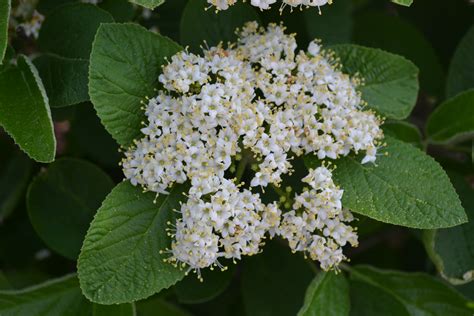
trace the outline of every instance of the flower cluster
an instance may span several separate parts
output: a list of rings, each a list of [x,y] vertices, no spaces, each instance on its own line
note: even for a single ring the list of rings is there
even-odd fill
[[[219,189],[210,196],[207,200],[191,195],[180,211],[182,217],[177,221],[173,236],[175,239],[172,244],[172,256],[168,261],[185,263],[198,270],[202,268],[215,265],[224,268],[218,261],[219,257],[238,259],[245,255],[253,255],[258,253],[265,235],[269,231],[275,231],[279,225],[281,213],[275,204],[265,205],[261,202],[258,194],[254,194],[249,190],[240,191],[233,181],[224,179]]]
[[[253,255],[259,251],[266,237],[278,235],[288,240],[293,251],[302,251],[321,263],[323,269],[334,268],[344,258],[341,247],[348,243],[357,246],[357,235],[351,227],[345,224],[352,220],[351,212],[342,209],[341,200],[343,192],[333,184],[331,171],[325,166],[312,170],[303,180],[310,188],[295,197],[291,212],[283,214],[277,203],[264,205],[258,193],[251,193],[267,186],[280,187],[283,175],[292,173],[292,159],[303,154],[316,155],[320,160],[335,159],[353,153],[362,155],[362,163],[375,162],[378,145],[383,136],[380,126],[383,122],[372,111],[363,109],[364,104],[356,88],[359,80],[351,78],[340,71],[336,60],[322,50],[318,41],[313,41],[306,51],[297,52],[294,35],[286,35],[284,27],[272,24],[265,29],[250,21],[238,32],[239,40],[227,48],[220,45],[205,50],[201,56],[184,51],[174,55],[168,65],[164,66],[159,79],[164,89],[145,106],[147,121],[142,131],[144,137],[128,150],[122,163],[125,176],[134,185],[140,185],[146,190],[165,195],[175,183],[191,183],[188,198],[179,211],[182,215],[175,225],[170,261],[184,264],[195,270],[219,264],[218,258],[240,259],[244,255]],[[241,189],[240,179],[234,180],[231,167],[244,154],[258,166],[248,189]]]
[[[305,191],[301,194],[295,196],[295,201],[293,205],[293,210],[284,214],[282,222],[279,228],[279,234],[284,238],[288,240],[290,248],[294,251],[302,251],[308,254],[311,259],[319,261],[322,269],[327,270],[336,266],[345,258],[342,252],[342,247],[349,243],[353,246],[357,246],[357,236],[353,228],[343,223],[353,221],[353,216],[349,211],[343,210],[341,200],[344,192],[333,183],[331,170],[323,166],[315,169],[310,169],[309,173],[302,181],[309,184],[310,189]]]
[[[290,6],[291,8],[298,7],[318,7],[318,10],[322,6],[332,3],[332,0],[281,0],[281,11],[285,6]],[[227,10],[231,6],[237,3],[237,0],[207,0],[209,4],[215,6],[219,10]],[[251,5],[255,6],[261,10],[267,10],[271,8],[271,5],[275,4],[278,0],[250,0]]]

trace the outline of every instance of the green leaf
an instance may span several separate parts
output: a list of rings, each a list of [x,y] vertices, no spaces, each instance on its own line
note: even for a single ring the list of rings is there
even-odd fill
[[[234,264],[227,265],[228,269],[224,271],[217,269],[212,270],[206,269],[201,272],[204,281],[202,282],[193,274],[188,275],[185,279],[176,284],[174,288],[179,302],[185,304],[197,304],[206,302],[211,300],[218,296],[223,292],[224,292],[231,282],[234,274]]]
[[[474,249],[474,191],[463,176],[459,174],[450,174],[456,189],[461,198],[463,206],[466,210],[469,219],[468,223],[454,228],[426,231],[424,233],[423,240],[428,253],[441,275],[452,283],[457,284],[465,283],[474,280],[474,252],[471,250]]]
[[[206,10],[209,6],[206,0],[193,0],[188,2],[184,10],[181,20],[180,38],[183,45],[190,47],[191,51],[196,52],[201,52],[200,46],[204,45],[205,40],[210,47],[216,45],[220,42],[234,42],[237,38],[235,32],[236,28],[242,27],[246,21],[258,21],[259,19],[255,10],[247,3],[238,2],[227,10],[217,12],[212,8]]]
[[[17,67],[9,66],[0,68],[0,124],[19,146],[24,151],[33,159],[42,162],[49,162],[53,161],[55,156],[56,144],[50,110],[48,104],[48,99],[40,78],[34,65],[24,56],[18,56]]]
[[[134,302],[130,304],[110,305],[105,305],[93,304],[92,311],[92,316],[136,316],[136,311]]]
[[[8,33],[9,19],[10,11],[11,7],[10,0],[5,0],[0,2],[0,66],[2,63],[3,59],[5,55],[8,44]]]
[[[89,93],[98,115],[109,133],[123,146],[129,146],[133,140],[140,136],[141,123],[144,119],[144,113],[140,103],[145,97],[154,95],[159,73],[166,57],[170,57],[181,50],[180,46],[169,39],[148,31],[142,27],[132,24],[104,24],[98,30],[91,54],[91,63],[89,75]]]
[[[400,17],[376,12],[370,12],[357,17],[354,32],[354,40],[359,44],[371,47],[378,48],[403,56],[410,60],[420,68],[420,80],[421,88],[426,92],[434,96],[442,94],[442,90],[444,75],[441,63],[431,44],[419,30],[409,22]]]
[[[305,290],[314,276],[309,264],[303,257],[290,252],[287,246],[282,247],[275,242],[270,242],[263,250],[262,254],[246,258],[244,262],[244,268],[242,274],[242,293],[246,315],[249,316],[281,316],[296,315],[299,309],[303,304]]]
[[[386,270],[381,270],[366,266],[357,266],[351,269],[351,315],[376,316],[382,315],[407,316],[417,315],[422,316],[444,316],[448,315],[465,316],[472,315],[473,310],[468,308],[468,301],[460,294],[450,287],[439,280],[426,274],[420,273],[408,273]]]
[[[422,136],[420,131],[417,126],[408,122],[404,121],[399,121],[391,120],[384,123],[382,127],[385,135],[393,137],[410,144],[421,149],[422,147]]]
[[[408,6],[408,7],[412,5],[413,1],[414,0],[392,0],[392,2],[403,6]]]
[[[423,229],[444,228],[459,225],[466,222],[467,217],[456,193],[445,172],[435,160],[418,149],[410,145],[386,136],[387,146],[380,150],[385,154],[378,157],[375,164],[360,164],[361,157],[346,157],[339,160],[334,164],[338,167],[333,172],[335,181],[344,190],[343,205],[353,211],[383,222],[398,225]],[[306,164],[310,167],[314,167],[319,161],[314,157],[306,157]]]
[[[64,158],[55,162],[37,176],[30,185],[27,196],[27,204],[29,216],[32,224],[37,233],[50,248],[62,255],[73,260],[77,259],[87,229],[96,211],[105,197],[112,189],[114,185],[109,176],[96,166],[86,161],[68,158]]]
[[[89,59],[92,43],[97,30],[100,24],[113,22],[113,18],[108,12],[90,4],[80,3],[73,3],[61,6],[51,12],[47,17],[42,25],[38,40],[39,46],[43,51],[55,54],[64,57],[70,58]]]
[[[149,9],[153,9],[162,4],[166,1],[164,0],[130,0],[131,2],[145,7]]]
[[[85,316],[90,314],[91,310],[90,302],[89,304],[82,295],[75,275],[70,275],[64,277],[46,282],[45,283],[18,291],[4,291],[0,292],[0,315],[5,316],[30,315],[34,316],[38,315],[59,316]]]
[[[16,152],[9,160],[5,166],[1,169],[0,176],[0,223],[2,223],[12,212],[20,200],[29,180],[32,168],[32,161],[21,152]]]
[[[468,31],[459,44],[451,60],[448,74],[446,92],[447,97],[453,97],[462,92],[468,89],[474,88],[474,61],[472,57],[474,54],[474,24]]]
[[[302,11],[303,19],[309,39],[312,40],[316,38],[323,40],[323,45],[337,44],[350,42],[352,33],[353,23],[352,13],[353,9],[352,1],[336,1],[329,5],[320,9],[324,12],[320,14],[318,8],[310,8]],[[301,20],[297,22],[301,23]]]
[[[298,316],[317,316],[321,315],[330,316],[340,316],[349,315],[350,306],[349,289],[349,285],[345,277],[342,273],[336,274],[333,272],[320,272],[314,279],[307,289],[305,299],[305,303],[298,313]]]
[[[169,255],[159,253],[170,246],[170,240],[166,231],[168,221],[174,222],[176,214],[173,210],[179,208],[179,203],[184,197],[183,192],[187,191],[184,185],[177,186],[171,190],[169,195],[160,195],[156,198],[154,192],[143,193],[141,188],[132,186],[129,182],[121,182],[107,197],[95,217],[86,236],[79,258],[78,267],[79,278],[84,295],[92,301],[101,304],[113,304],[130,302],[146,298],[174,284],[184,277],[185,272],[163,261]]]
[[[370,48],[354,45],[336,45],[329,48],[340,58],[343,72],[353,75],[358,74],[363,78],[365,83],[360,89],[362,93],[362,97],[368,104],[368,106],[387,118],[403,119],[409,116],[417,100],[418,88],[418,69],[414,64],[403,57],[377,49]]]
[[[87,83],[88,83],[88,68],[89,64],[88,60],[66,58],[49,54],[45,54],[35,59],[34,63],[38,70],[39,74],[42,79],[47,94],[50,102],[50,107],[60,107],[72,105],[88,101],[89,99]]]
[[[428,119],[426,126],[426,132],[428,136],[428,140],[433,143],[445,143],[461,141],[474,136],[474,89],[472,89],[446,101],[439,106],[435,110]]]

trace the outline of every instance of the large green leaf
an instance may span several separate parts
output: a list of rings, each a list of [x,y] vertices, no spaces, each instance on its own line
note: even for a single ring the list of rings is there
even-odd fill
[[[0,223],[2,223],[11,213],[17,205],[20,200],[29,181],[32,168],[32,161],[25,155],[21,151],[17,151],[0,170]]]
[[[224,272],[219,269],[206,269],[201,272],[204,282],[199,280],[196,275],[191,274],[178,283],[174,287],[179,302],[185,304],[195,304],[207,302],[215,298],[225,291],[230,284],[234,273],[234,265],[230,264]]]
[[[50,162],[54,160],[56,148],[56,143],[48,100],[43,85],[35,67],[25,56],[18,56],[17,66],[5,66],[0,69],[0,124],[12,137],[22,150],[26,152],[31,158],[41,162]]]
[[[448,315],[465,316],[472,315],[474,310],[468,308],[468,302],[464,297],[449,286],[438,280],[426,274],[420,273],[407,273],[395,271],[381,270],[368,266],[357,266],[351,269],[351,315],[372,316],[388,315],[389,316],[444,316]]]
[[[333,272],[320,272],[311,283],[306,292],[305,303],[298,313],[298,316],[318,316],[322,315],[329,316],[340,316],[349,315],[350,306],[349,289],[349,285],[343,273],[337,274]]]
[[[447,97],[452,97],[468,89],[474,88],[474,61],[472,57],[474,54],[474,24],[468,31],[459,44],[451,61],[448,74],[446,92]]]
[[[1,65],[8,45],[8,28],[9,24],[10,6],[10,0],[5,0],[0,2],[0,63]]]
[[[184,197],[183,193],[187,186],[179,185],[172,189],[168,195],[160,195],[156,198],[154,193],[144,193],[140,187],[134,187],[127,181],[120,184],[109,194],[93,220],[85,239],[78,263],[79,278],[84,295],[94,302],[102,304],[109,304],[130,302],[145,298],[176,283],[184,276],[185,272],[163,261],[169,255],[160,253],[170,246],[170,241],[166,231],[168,221],[174,222],[176,214],[173,210],[179,208],[179,203]]]
[[[296,315],[299,309],[303,304],[305,290],[310,283],[314,275],[310,267],[310,263],[305,261],[302,256],[291,253],[287,247],[282,247],[276,242],[270,242],[264,249],[262,254],[245,259],[242,275],[242,293],[246,314],[248,316],[281,316]]]
[[[88,60],[67,58],[49,54],[45,54],[35,59],[34,63],[37,68],[46,90],[51,107],[59,107],[72,105],[87,101],[89,100],[88,89],[87,85],[88,81],[88,68],[89,64]]]
[[[424,229],[452,227],[467,222],[467,217],[456,193],[445,172],[435,160],[418,149],[410,145],[386,136],[387,146],[380,150],[386,154],[378,156],[375,164],[360,164],[361,157],[346,157],[339,160],[335,163],[337,167],[333,172],[335,181],[344,190],[343,205],[353,211],[383,222],[415,228],[420,228]],[[319,162],[315,157],[306,157],[306,164],[311,167]]]
[[[43,51],[69,58],[89,59],[92,43],[97,30],[101,23],[105,23],[114,22],[113,18],[108,12],[90,4],[80,3],[72,3],[61,6],[54,10],[48,15],[43,24],[39,35],[38,42],[40,47]]]
[[[465,140],[467,138],[474,136],[474,89],[472,89],[446,101],[439,106],[435,110],[428,119],[426,126],[426,131],[430,142],[437,143],[445,143]]]
[[[422,89],[431,95],[438,96],[442,93],[442,87],[444,83],[444,78],[443,69],[440,61],[430,42],[425,37],[422,32],[410,23],[400,17],[376,12],[371,12],[357,16],[354,31],[354,39],[356,43],[363,45],[382,49],[405,57],[410,60],[420,68],[420,84]]]
[[[234,42],[237,38],[235,32],[236,28],[242,27],[245,22],[250,21],[258,21],[258,16],[254,8],[247,3],[238,2],[227,10],[216,13],[213,8],[206,10],[209,6],[206,0],[193,0],[188,2],[181,17],[180,36],[182,45],[189,46],[193,52],[200,52],[205,40],[209,46],[214,46],[221,41],[225,43],[229,41]]]
[[[83,240],[92,218],[106,196],[112,189],[114,185],[109,176],[96,166],[86,161],[68,158],[64,158],[53,163],[43,172],[38,175],[30,185],[27,196],[28,213],[32,224],[38,234],[48,246],[62,255],[73,260],[77,259]]]
[[[129,146],[135,138],[140,136],[141,123],[144,119],[144,113],[141,107],[141,101],[154,95],[159,73],[166,57],[170,57],[180,50],[180,46],[169,39],[148,31],[141,26],[130,24],[103,24],[99,29],[93,45],[91,56],[91,63],[89,75],[89,93],[98,115],[108,131],[121,146]]]
[[[474,191],[463,176],[458,174],[450,174],[456,189],[466,210],[469,219],[468,223],[454,228],[426,231],[424,233],[424,240],[425,246],[430,257],[443,277],[456,284],[463,283],[474,280]]]
[[[323,45],[345,43],[350,42],[351,38],[353,25],[352,10],[353,5],[352,1],[336,1],[329,6],[322,8],[324,14],[319,14],[319,10],[316,8],[310,8],[302,11],[303,19],[309,39],[311,40],[318,38],[323,40]]]
[[[413,63],[403,57],[377,49],[364,47],[355,45],[336,45],[329,48],[340,58],[343,72],[353,75],[357,74],[364,79],[365,84],[359,89],[362,93],[362,98],[367,102],[369,106],[387,118],[403,119],[409,116],[416,102],[419,87],[417,78],[418,74],[418,69]]]
[[[145,7],[149,9],[153,9],[162,4],[166,1],[164,0],[130,0],[131,2]]]
[[[70,275],[65,277],[49,281],[45,283],[18,291],[4,291],[0,292],[0,315],[5,316],[18,316],[22,315],[37,316],[86,316],[90,315],[91,309],[91,304],[82,296],[76,275]]]

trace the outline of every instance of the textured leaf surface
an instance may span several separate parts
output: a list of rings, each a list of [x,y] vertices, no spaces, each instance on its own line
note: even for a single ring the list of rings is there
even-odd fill
[[[349,285],[343,273],[336,274],[333,272],[320,272],[311,283],[306,291],[305,302],[303,306],[299,311],[298,316],[318,316],[322,315],[329,316],[340,316],[349,315],[350,306],[349,289]]]
[[[141,103],[147,96],[151,97],[157,92],[153,91],[157,86],[158,77],[166,57],[170,57],[181,49],[179,45],[166,38],[151,32],[137,25],[129,24],[104,24],[99,29],[93,47],[91,58],[91,64],[89,76],[89,93],[97,113],[105,127],[118,143],[123,146],[129,146],[134,139],[140,136],[141,123],[144,118],[144,113],[141,109]]]
[[[187,304],[196,304],[209,301],[215,298],[225,291],[230,284],[234,273],[234,265],[229,264],[227,270],[223,271],[219,269],[209,270],[211,269],[205,269],[201,272],[204,282],[200,281],[195,274],[191,274],[174,286],[176,294],[180,303]]]
[[[158,6],[164,3],[166,1],[164,0],[130,0],[131,2],[145,7],[149,9],[153,9]]]
[[[329,47],[340,59],[342,66],[343,72],[353,75],[358,74],[364,79],[364,85],[359,88],[362,93],[362,98],[367,102],[369,106],[387,118],[403,119],[409,116],[417,100],[418,88],[418,69],[412,62],[400,56],[377,49],[370,48],[354,45],[337,45]]]
[[[183,199],[184,186],[179,186],[170,191],[170,195],[159,195],[154,204],[155,194],[151,193],[143,193],[141,188],[132,186],[129,182],[122,182],[109,194],[93,220],[83,245],[78,264],[79,277],[83,293],[92,301],[101,304],[111,304],[131,302],[148,297],[157,292],[174,284],[184,276],[184,272],[163,261],[169,255],[160,254],[160,250],[164,250],[170,246],[170,241],[166,231],[168,221],[174,222],[175,216],[173,209],[179,209],[179,201]]]
[[[74,274],[62,278],[53,280],[36,286],[17,291],[6,291],[0,292],[0,315],[5,316],[19,316],[23,315],[46,316],[84,316],[89,315],[91,310],[90,305],[82,295],[79,286],[77,278]]]
[[[0,170],[0,223],[2,223],[6,217],[8,217],[17,205],[20,200],[29,181],[32,168],[32,161],[22,153],[18,151],[9,160]]]
[[[303,304],[305,290],[310,283],[314,275],[308,264],[302,257],[291,253],[287,247],[283,248],[275,242],[270,242],[264,249],[262,254],[246,258],[242,275],[242,292],[244,305],[247,316],[279,316],[296,315]]]
[[[474,189],[468,184],[466,179],[461,174],[450,174],[451,178],[469,218],[469,222],[460,226],[447,229],[433,230],[424,232],[424,242],[428,253],[443,277],[456,284],[463,283],[474,280]]]
[[[437,143],[443,143],[461,141],[467,138],[474,136],[474,89],[472,89],[444,102],[432,112],[427,122],[426,131],[430,142]]]
[[[0,123],[4,128],[12,137],[22,150],[26,152],[31,158],[41,162],[50,162],[54,160],[56,148],[56,142],[53,129],[53,125],[47,97],[43,85],[33,64],[24,56],[19,56],[17,66],[6,66],[0,69]]]
[[[444,82],[444,75],[441,63],[431,44],[419,30],[413,25],[400,17],[386,14],[372,12],[360,15],[356,18],[354,30],[354,39],[356,43],[366,46],[382,49],[392,53],[401,55],[410,60],[420,69],[420,84],[422,89],[429,94],[436,96],[442,94],[442,89]]]
[[[220,42],[236,41],[237,37],[235,33],[236,28],[241,28],[246,21],[259,21],[257,13],[250,4],[238,2],[227,10],[221,11],[216,13],[213,8],[206,10],[209,6],[206,0],[193,0],[188,2],[184,10],[181,20],[180,36],[182,45],[189,46],[192,51],[197,52],[201,51],[200,47],[205,46],[204,41],[205,39],[209,47],[214,46]]]
[[[87,83],[88,83],[88,60],[66,58],[54,55],[46,54],[35,59],[34,63],[38,70],[39,74],[42,79],[45,89],[49,99],[50,106],[55,107],[59,107],[72,105],[88,101],[89,99]]]
[[[471,57],[474,55],[474,25],[468,31],[459,44],[451,60],[448,74],[446,92],[447,97],[453,97],[462,92],[468,89],[474,88],[474,58]]]
[[[402,272],[376,269],[368,266],[355,266],[351,271],[351,315],[377,316],[382,315],[410,316],[414,315],[421,316],[441,316],[450,315],[465,316],[472,315],[473,310],[468,308],[468,301],[460,294],[444,283],[427,274],[419,273],[406,273]]]
[[[113,22],[113,18],[108,12],[90,4],[80,3],[73,3],[60,6],[49,14],[42,25],[38,40],[39,46],[43,51],[69,58],[89,59],[93,41],[97,30],[100,24]]]
[[[86,161],[75,159],[68,158],[58,160],[49,166],[47,170],[39,174],[32,182],[29,188],[27,198],[28,213],[32,224],[38,234],[48,246],[65,257],[76,260],[88,227],[94,215],[106,196],[112,189],[114,185],[109,176],[98,167]]]
[[[467,217],[456,193],[448,177],[442,168],[435,160],[418,149],[410,145],[386,136],[387,146],[380,151],[387,153],[377,158],[376,164],[360,164],[361,157],[354,158],[350,157],[342,158],[335,163],[337,167],[333,173],[336,182],[344,190],[343,205],[353,211],[383,222],[404,226],[424,229],[449,227],[459,225],[466,222]],[[313,166],[319,161],[312,157],[306,159],[307,165]]]
[[[8,27],[9,23],[10,7],[10,0],[4,0],[0,2],[0,63],[1,65],[8,45]]]

